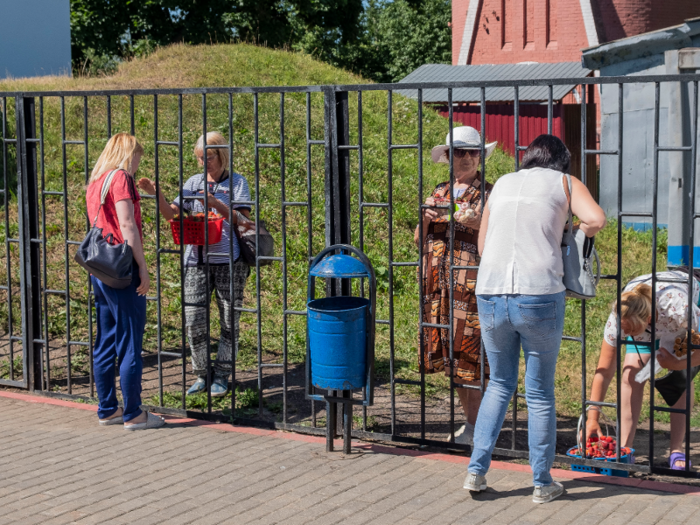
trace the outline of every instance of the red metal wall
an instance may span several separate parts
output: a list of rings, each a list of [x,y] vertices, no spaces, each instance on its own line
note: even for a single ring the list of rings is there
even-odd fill
[[[581,104],[560,104],[553,105],[552,134],[562,139],[571,152],[571,175],[581,179]],[[514,106],[510,104],[487,104],[486,109],[486,142],[498,141],[503,150],[514,156],[515,152],[514,119]],[[548,108],[546,104],[520,104],[519,145],[527,147],[539,134],[546,134],[548,130]],[[458,106],[453,108],[453,119],[455,123],[471,126],[481,132],[481,112],[479,104],[470,106]],[[587,124],[586,135],[587,149],[596,149],[597,104],[587,104]],[[597,157],[592,155],[587,157],[586,172],[587,186],[597,201],[598,195]],[[447,107],[437,108],[441,116],[449,117]]]
[[[514,115],[514,106],[510,104],[487,104],[486,109],[486,141],[498,141],[502,148],[510,154],[515,156]],[[520,130],[519,137],[521,146],[526,146],[535,138],[541,134],[546,134],[548,130],[547,105],[536,105],[520,104]],[[481,131],[481,114],[480,105],[472,106],[458,106],[453,109],[453,120]],[[552,133],[563,140],[562,131],[562,108],[561,104],[555,104],[553,108]],[[448,111],[446,107],[440,107],[439,111],[442,116],[448,118]]]

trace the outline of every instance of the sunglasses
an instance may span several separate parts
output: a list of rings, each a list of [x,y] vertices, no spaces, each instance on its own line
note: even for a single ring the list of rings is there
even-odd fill
[[[480,155],[480,150],[458,149],[454,149],[454,156],[457,158],[462,158],[468,155],[472,157],[476,157]]]

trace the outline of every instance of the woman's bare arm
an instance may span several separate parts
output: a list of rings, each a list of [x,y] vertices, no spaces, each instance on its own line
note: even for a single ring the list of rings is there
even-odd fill
[[[490,214],[490,210],[487,202],[484,208],[481,219],[481,223],[479,227],[478,246],[478,250],[480,257],[483,253],[488,226],[489,218]]]
[[[577,216],[581,222],[580,227],[587,237],[592,237],[605,227],[606,221],[605,213],[599,205],[595,202],[588,189],[581,181],[574,177],[571,177],[572,185],[571,207],[573,214]],[[564,177],[563,182],[567,196],[568,196],[568,186]]]
[[[180,213],[180,208],[175,204],[168,202],[161,189],[158,192],[159,209],[161,213],[166,220],[172,220],[176,215]],[[138,187],[143,191],[150,195],[156,195],[155,183],[151,180],[146,178],[141,178],[138,182]]]
[[[142,244],[140,234],[135,219],[133,202],[129,199],[125,199],[117,202],[115,206],[121,232],[124,239],[132,249],[134,259],[138,265],[141,282],[140,286],[136,290],[139,295],[146,295],[149,289],[150,279],[147,268]]]

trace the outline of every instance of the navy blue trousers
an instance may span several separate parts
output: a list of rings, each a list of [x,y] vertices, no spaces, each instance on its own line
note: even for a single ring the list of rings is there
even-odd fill
[[[93,349],[95,383],[99,401],[98,416],[102,419],[110,416],[118,410],[118,402],[116,392],[116,374],[115,365],[119,368],[120,382],[123,400],[124,421],[128,421],[141,415],[141,384],[143,364],[141,355],[146,316],[146,297],[137,295],[136,288],[141,284],[136,266],[132,283],[126,289],[117,289],[107,286],[92,275],[91,279],[94,290],[97,322],[97,333]]]

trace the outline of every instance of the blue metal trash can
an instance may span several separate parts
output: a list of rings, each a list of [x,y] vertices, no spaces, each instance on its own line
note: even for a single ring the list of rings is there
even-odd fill
[[[370,300],[359,297],[342,296],[316,299],[309,302],[307,306],[308,316],[308,329],[310,350],[312,383],[314,387],[326,390],[356,390],[365,387],[367,383],[367,321],[370,311]]]
[[[362,251],[350,245],[334,245],[323,250],[313,259],[309,270],[307,308],[306,399],[326,402],[326,451],[333,451],[339,405],[343,407],[343,451],[348,455],[351,451],[351,440],[353,405],[371,406],[373,402],[374,384],[374,353],[376,306],[376,277],[370,261]],[[336,292],[345,287],[336,287],[339,279],[362,279],[368,286],[369,298],[344,295],[315,299],[315,278],[331,279],[329,291]]]

